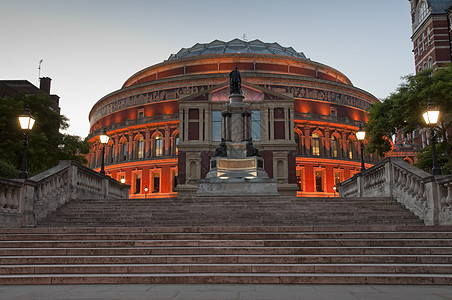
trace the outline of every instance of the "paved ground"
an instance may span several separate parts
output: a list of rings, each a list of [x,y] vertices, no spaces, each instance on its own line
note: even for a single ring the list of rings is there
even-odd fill
[[[375,300],[389,300],[393,299],[400,300],[452,300],[452,286],[371,285],[214,285],[144,285],[57,285],[47,286],[41,285],[9,286],[0,286],[0,299],[18,299],[22,300],[35,299],[49,300],[54,299],[81,299],[85,300],[98,299],[130,299],[193,300],[236,300],[250,299],[263,300],[283,300],[300,299],[313,300],[322,299],[343,300],[348,299]]]

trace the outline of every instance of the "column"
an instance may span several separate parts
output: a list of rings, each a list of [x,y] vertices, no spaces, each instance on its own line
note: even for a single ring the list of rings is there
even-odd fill
[[[144,143],[145,151],[145,158],[149,158],[151,155],[150,134],[150,130],[148,129],[146,129],[145,134],[145,139]]]

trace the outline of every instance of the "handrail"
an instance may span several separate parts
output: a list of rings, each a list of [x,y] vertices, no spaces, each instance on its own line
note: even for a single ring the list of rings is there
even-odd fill
[[[25,180],[0,178],[0,227],[34,227],[38,221],[43,219],[49,214],[65,203],[74,199],[126,198],[129,198],[129,186],[121,183],[109,177],[98,173],[74,161],[60,161],[59,165],[37,175]]]
[[[337,185],[340,197],[390,197],[399,202],[416,215],[423,220],[426,225],[452,225],[452,175],[444,176],[434,176],[405,162],[400,158],[389,157],[384,159],[372,167]]]

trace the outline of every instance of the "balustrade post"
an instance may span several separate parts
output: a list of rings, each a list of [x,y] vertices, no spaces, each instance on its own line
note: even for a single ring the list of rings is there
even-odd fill
[[[3,189],[1,186],[0,188],[0,211],[3,211],[6,205],[6,199],[5,192],[6,194],[6,189]]]
[[[426,209],[424,213],[424,221],[425,225],[434,226],[439,225],[439,208],[440,204],[439,193],[439,187],[432,176],[428,181],[424,182],[424,187],[425,187],[424,191],[426,202]]]
[[[452,182],[449,183],[444,185],[447,187],[447,196],[446,201],[445,201],[447,205],[448,205],[447,210],[451,211],[452,209]]]
[[[21,202],[23,203],[22,207],[23,211],[22,216],[22,226],[29,227],[35,227],[36,225],[36,218],[34,210],[34,204],[36,200],[35,197],[35,187],[26,183],[25,184],[21,189],[20,196]]]

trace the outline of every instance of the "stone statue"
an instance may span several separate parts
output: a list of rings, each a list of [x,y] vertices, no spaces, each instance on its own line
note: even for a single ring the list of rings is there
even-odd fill
[[[255,148],[253,144],[251,139],[250,139],[247,141],[246,148],[247,157],[256,156],[260,156],[259,151],[257,148]]]
[[[227,147],[224,139],[222,138],[221,142],[218,148],[215,149],[214,153],[214,157],[227,157]]]
[[[229,75],[230,77],[230,94],[241,94],[241,76],[239,71],[238,70],[237,66],[236,65],[235,70],[231,71]]]

